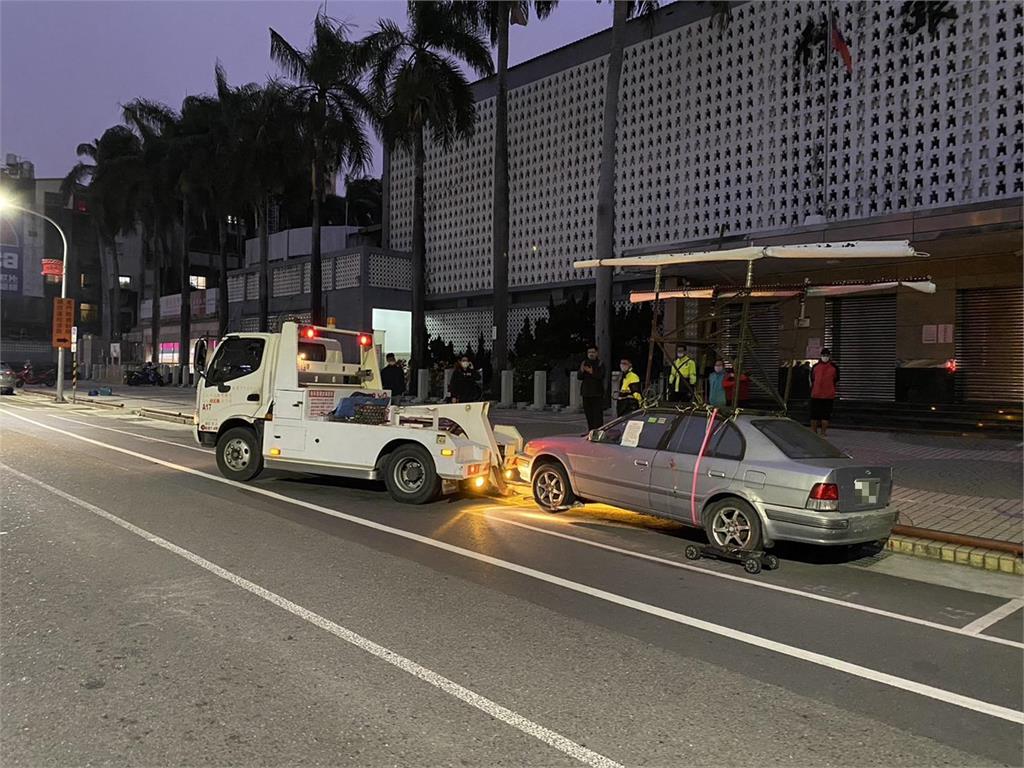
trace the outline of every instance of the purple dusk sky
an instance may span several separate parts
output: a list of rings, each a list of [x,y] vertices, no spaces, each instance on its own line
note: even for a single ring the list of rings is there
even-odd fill
[[[273,27],[294,45],[305,48],[310,40],[312,20],[322,3],[309,0],[141,0],[114,2],[106,0],[0,0],[0,154],[13,153],[33,162],[39,178],[64,176],[76,161],[75,146],[90,141],[121,120],[119,104],[142,96],[179,107],[184,95],[212,91],[214,62],[220,58],[232,83],[259,82],[279,73],[269,56],[269,27]],[[543,24],[532,18],[528,27],[513,26],[509,61],[513,65],[610,26],[611,4],[592,0],[564,0]],[[352,25],[353,37],[368,33],[382,16],[404,20],[405,3],[392,0],[326,0],[329,14]],[[372,173],[380,172],[379,148]]]

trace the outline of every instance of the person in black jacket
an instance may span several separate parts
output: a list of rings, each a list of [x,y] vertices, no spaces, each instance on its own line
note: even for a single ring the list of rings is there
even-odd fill
[[[607,401],[605,390],[605,372],[599,360],[598,350],[595,345],[587,348],[587,356],[580,365],[579,374],[583,407],[587,422],[588,430],[598,429],[604,422],[604,412]]]
[[[463,356],[454,370],[449,383],[449,395],[452,403],[462,403],[479,401],[481,394],[480,388],[477,382],[477,375],[468,357]]]
[[[386,354],[386,366],[381,372],[381,379],[383,388],[390,391],[392,398],[405,395],[406,387],[404,371],[397,361],[393,353]]]

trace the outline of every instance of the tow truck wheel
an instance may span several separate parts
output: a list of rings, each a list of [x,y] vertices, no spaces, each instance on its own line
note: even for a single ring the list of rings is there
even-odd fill
[[[216,458],[219,469],[224,476],[230,479],[243,482],[250,480],[260,473],[263,467],[263,459],[255,431],[244,427],[235,427],[225,432],[216,443]]]
[[[393,498],[400,503],[413,504],[425,504],[437,498],[441,490],[441,479],[438,475],[433,459],[426,449],[418,445],[402,445],[391,454],[386,466],[384,478],[387,489]]]
[[[561,464],[553,461],[543,464],[535,469],[532,474],[532,488],[535,501],[544,510],[551,513],[557,512],[573,504],[576,500],[567,475]]]

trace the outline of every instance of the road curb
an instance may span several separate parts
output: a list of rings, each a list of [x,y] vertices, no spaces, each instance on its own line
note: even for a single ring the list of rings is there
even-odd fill
[[[145,408],[134,409],[134,413],[140,417],[168,422],[191,425],[195,423],[193,415],[187,415],[180,412],[174,412]]]
[[[1024,575],[1024,559],[1005,552],[984,548],[952,544],[924,538],[891,535],[887,541],[886,548],[891,551],[920,558],[934,560],[996,572],[1019,575]]]

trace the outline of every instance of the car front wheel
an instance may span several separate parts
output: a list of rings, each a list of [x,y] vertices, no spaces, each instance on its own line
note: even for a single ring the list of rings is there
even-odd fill
[[[559,462],[548,462],[535,469],[532,474],[531,482],[535,501],[544,510],[550,512],[557,512],[573,504],[576,500],[565,469]]]
[[[235,427],[225,432],[216,443],[216,460],[222,475],[230,479],[243,482],[253,479],[263,470],[263,458],[256,431],[245,427]]]
[[[706,533],[710,542],[718,547],[751,551],[760,549],[762,540],[761,524],[756,511],[745,501],[738,498],[726,498],[713,503],[707,510],[704,517]]]

